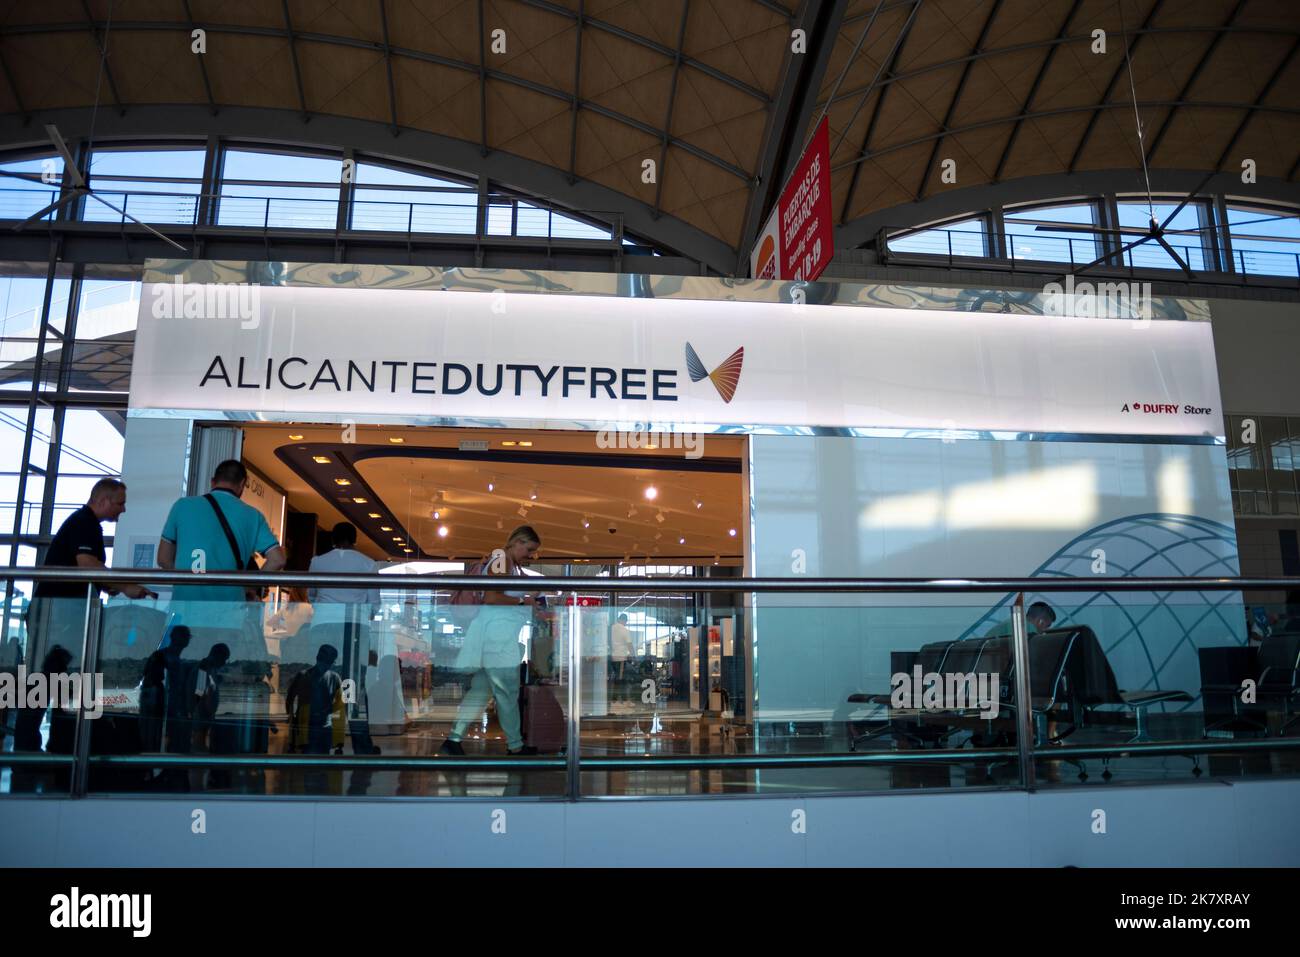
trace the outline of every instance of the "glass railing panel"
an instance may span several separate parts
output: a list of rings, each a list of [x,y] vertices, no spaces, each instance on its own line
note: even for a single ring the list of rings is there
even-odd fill
[[[109,601],[103,611],[100,637],[101,664],[110,677],[106,731],[92,739],[90,791],[169,792],[197,791],[262,795],[352,796],[562,796],[567,788],[563,760],[554,749],[510,755],[511,748],[521,748],[519,714],[533,634],[531,607],[491,605],[464,607],[449,627],[430,628],[408,609],[375,610],[361,604],[319,603],[268,598],[239,601]],[[564,694],[550,718],[565,727]],[[150,764],[149,755],[166,755],[168,760]]]
[[[100,682],[97,675],[84,670],[83,637],[88,600],[74,595],[85,586],[45,586],[43,595],[29,599],[34,592],[30,582],[17,582],[10,600],[0,647],[0,794],[67,796],[72,783],[72,764],[75,752],[78,709],[83,709],[88,720],[100,717]]]
[[[711,608],[705,622],[688,627],[667,652],[619,662],[609,612],[598,608],[580,609],[583,641],[581,745],[583,794],[595,795],[831,793],[1020,785],[1010,636],[973,632],[968,626],[984,612],[964,605],[870,602],[804,595],[759,595],[752,607]],[[631,664],[632,680],[618,678]]]

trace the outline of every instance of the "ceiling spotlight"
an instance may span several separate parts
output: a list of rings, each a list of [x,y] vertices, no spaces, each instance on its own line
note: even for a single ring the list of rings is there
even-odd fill
[[[698,498],[696,498],[691,501],[697,510],[702,508],[703,502]]]
[[[646,487],[644,494],[646,499],[652,501],[656,499],[658,494],[658,489],[652,485]]]
[[[440,525],[437,531],[438,536],[441,538],[446,538],[449,533],[449,528],[445,525]]]
[[[513,447],[517,445],[517,442],[513,440],[503,440],[500,444],[504,447]]]
[[[389,437],[389,442],[393,444],[400,444],[404,443],[404,437],[393,437]]]
[[[493,492],[495,488],[495,484],[493,479],[489,478],[486,487],[488,492]]]
[[[318,464],[329,464],[331,461],[328,456],[321,455],[317,455],[312,457],[314,462]]]
[[[301,434],[290,434],[288,438],[292,441],[300,441],[305,437]]]
[[[392,540],[395,542],[399,544],[403,544],[403,539],[400,537],[394,536]]]
[[[732,529],[729,529],[729,536],[734,537],[736,536],[737,532],[738,531],[734,528],[730,528]]]
[[[686,541],[684,537],[680,537],[682,538],[679,538],[679,544],[683,546],[686,542]]]
[[[379,530],[386,532],[390,532],[394,529],[390,526],[381,526]]]
[[[356,504],[367,504],[367,500],[362,497],[355,497],[351,500]]]
[[[532,441],[519,441],[519,447],[530,447],[533,445]]]
[[[530,491],[529,498],[535,501],[538,497],[538,487],[534,486]]]
[[[382,517],[381,513],[368,512],[368,517],[372,519],[378,519]]]
[[[585,529],[590,527],[590,521],[588,517],[584,516],[582,520],[582,527]]]
[[[336,485],[343,486],[350,486],[351,484],[350,480],[345,478],[336,478],[334,481]]]
[[[433,520],[440,520],[441,516],[440,510],[436,509],[432,513]]]
[[[409,548],[405,548],[404,547],[403,552],[407,554],[412,554],[413,550]]]

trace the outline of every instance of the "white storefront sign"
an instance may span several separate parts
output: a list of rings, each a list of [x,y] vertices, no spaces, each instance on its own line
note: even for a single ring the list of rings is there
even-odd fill
[[[396,417],[478,420],[599,428],[611,423],[668,423],[671,427],[957,429],[1088,435],[1219,436],[1223,424],[1210,325],[1198,322],[1117,320],[846,306],[586,296],[272,286],[260,287],[256,317],[154,317],[152,283],[142,296],[129,402],[133,412],[239,412],[278,418]]]

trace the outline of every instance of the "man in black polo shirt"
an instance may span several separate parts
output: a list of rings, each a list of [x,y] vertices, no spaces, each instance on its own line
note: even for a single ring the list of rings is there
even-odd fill
[[[103,478],[93,486],[88,503],[78,509],[63,522],[47,551],[43,565],[49,567],[106,568],[106,554],[101,522],[116,521],[126,508],[126,485],[117,479]],[[86,585],[81,583],[40,582],[36,585],[33,603],[28,615],[29,635],[28,662],[38,662],[56,645],[61,645],[79,658],[85,611]],[[138,584],[125,584],[119,590],[130,598],[158,597],[155,593]],[[106,586],[105,591],[116,593],[119,589]]]

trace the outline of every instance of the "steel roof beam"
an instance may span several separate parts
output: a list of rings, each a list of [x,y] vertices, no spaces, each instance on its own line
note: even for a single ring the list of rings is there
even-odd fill
[[[85,26],[89,28],[94,39],[96,47],[101,56],[101,61],[114,103],[120,115],[125,113],[107,57],[107,36],[111,20],[106,22],[103,28],[103,38],[100,33],[101,28],[98,22],[92,16],[87,0],[82,0],[81,4],[86,18]]]
[[[662,190],[666,174],[665,164],[668,147],[668,137],[672,127],[672,116],[675,103],[675,98],[682,60],[682,56],[689,17],[690,0],[682,0],[682,12],[677,45],[664,124],[659,163],[656,169],[656,189],[652,215],[656,218],[660,215]]]
[[[1020,110],[1022,114],[1028,112],[1060,45],[1054,42],[1049,48]],[[999,160],[992,178],[994,182],[1000,181],[1003,170],[1020,132],[1023,122],[1017,121],[1009,136]],[[1057,36],[1058,42],[1064,37],[1080,6],[1082,0],[1075,0],[1064,20]]]
[[[384,56],[388,87],[392,135],[395,137],[399,135],[395,87],[392,63],[391,49],[386,12],[386,0],[378,0],[382,31]]]
[[[201,75],[210,110],[216,115],[217,109],[206,67],[205,54],[195,54]],[[189,32],[191,36],[196,28],[188,0],[182,0]]]
[[[965,64],[942,123],[940,132],[946,134],[950,129],[959,102],[969,77],[974,60],[967,60]],[[926,186],[938,156],[944,137],[940,136],[935,142],[919,183],[916,198],[918,202],[924,195]],[[989,13],[977,38],[973,48],[976,53],[982,48],[989,31],[1000,10],[1002,0],[994,0]],[[1076,9],[1080,0],[1075,0]]]
[[[940,131],[887,147],[833,166],[832,172],[858,165],[882,155],[928,142],[946,135],[958,134],[1004,124],[1063,115],[1112,109],[1132,110],[1132,104],[1127,102],[1117,102],[1092,105],[1068,107],[1024,113],[1013,116],[995,118],[947,131]],[[1242,104],[1218,102],[1160,101],[1147,101],[1138,103],[1138,108],[1168,108],[1225,110],[1242,109]],[[1254,108],[1258,111],[1290,115],[1300,115],[1300,107],[1267,106],[1262,104]]]
[[[1101,98],[1103,104],[1109,100],[1117,84],[1125,71],[1126,63],[1131,62],[1131,58],[1139,40],[1145,33],[1165,0],[1155,0],[1140,28],[1128,40],[1126,57],[1122,58],[1114,71]],[[1080,157],[1087,144],[1100,112],[1096,111],[1091,115],[1069,163],[1067,172],[1074,172]]]
[[[866,157],[869,144],[880,115],[889,87],[884,85],[880,90],[859,151],[859,159],[853,162],[853,171],[848,188],[846,191],[839,218],[842,223],[847,214],[859,179],[862,161]],[[895,74],[905,41],[914,22],[923,0],[916,0],[896,40],[888,61],[887,76]]]
[[[296,41],[292,27],[288,5],[288,0],[282,0],[282,5],[285,28],[284,34],[288,43],[295,80],[300,102],[303,123],[309,122],[311,118],[307,108],[303,83],[296,51]]]
[[[1183,100],[1189,95],[1195,83],[1220,43],[1231,27],[1233,22],[1246,4],[1248,0],[1239,0],[1228,15],[1221,32],[1216,33],[1187,79],[1176,99]],[[1157,150],[1172,122],[1176,111],[1171,109],[1167,114],[1152,140],[1146,155],[1146,162],[1149,166]]]

